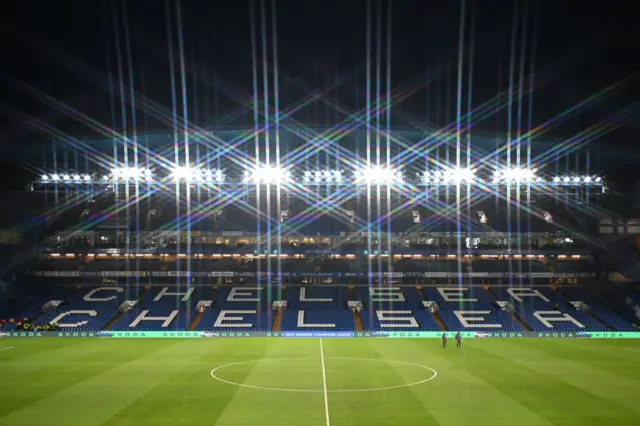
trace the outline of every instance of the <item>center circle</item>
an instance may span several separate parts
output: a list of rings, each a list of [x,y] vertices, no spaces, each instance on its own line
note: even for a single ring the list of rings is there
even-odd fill
[[[262,390],[290,392],[323,393],[324,389],[322,387],[316,388],[301,388],[257,385],[249,384],[227,379],[220,377],[220,372],[236,366],[263,363],[274,369],[267,373],[267,375],[278,374],[278,369],[286,368],[283,372],[288,377],[300,377],[298,376],[291,376],[290,370],[294,368],[295,363],[302,361],[308,363],[313,362],[320,364],[321,360],[318,358],[267,358],[265,359],[253,360],[231,363],[222,365],[215,368],[210,371],[211,377],[217,381],[236,386]],[[349,373],[353,374],[353,367],[346,371],[335,372],[327,366],[333,361],[352,361],[368,363],[388,363],[402,366],[406,366],[428,371],[430,373],[430,377],[409,383],[387,386],[369,386],[361,388],[335,389],[328,388],[326,393],[367,392],[389,390],[416,386],[430,381],[436,378],[438,374],[435,369],[422,365],[408,362],[374,358],[336,357],[325,358],[325,367],[327,371],[327,377]],[[369,370],[367,373],[373,377],[377,370]],[[320,365],[317,365],[319,379],[321,376],[320,369]],[[274,367],[274,363],[281,366]]]

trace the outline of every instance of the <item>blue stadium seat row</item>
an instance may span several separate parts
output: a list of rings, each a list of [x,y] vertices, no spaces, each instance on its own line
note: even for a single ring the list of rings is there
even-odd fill
[[[633,325],[628,319],[612,311],[584,293],[579,287],[567,287],[554,290],[548,287],[493,287],[488,291],[481,287],[460,287],[456,286],[424,287],[420,290],[413,286],[399,287],[356,287],[352,294],[346,286],[288,286],[284,290],[276,288],[258,290],[257,286],[211,288],[179,286],[155,286],[138,294],[136,288],[111,287],[89,288],[59,287],[45,296],[35,299],[21,312],[18,321],[25,317],[33,319],[36,326],[57,322],[61,329],[98,330],[117,318],[111,330],[186,330],[193,322],[198,330],[272,330],[276,315],[269,302],[282,299],[289,301],[281,319],[281,330],[355,330],[354,314],[346,302],[351,299],[361,300],[364,305],[361,316],[365,330],[440,330],[437,318],[421,305],[424,300],[437,302],[439,317],[448,329],[465,329],[477,331],[519,331],[523,329],[517,318],[521,319],[532,329],[538,331],[560,330],[565,331],[607,331],[607,325],[618,330],[633,330]],[[515,317],[498,307],[492,293],[498,301],[510,301],[515,308]],[[130,311],[119,315],[118,307],[125,301],[138,299],[138,304]],[[42,305],[51,300],[62,300],[62,304],[42,314]],[[211,301],[211,307],[198,314],[196,308],[198,301]],[[13,328],[15,323],[2,323],[3,330]],[[576,306],[571,302],[583,302],[590,308],[584,311],[585,306]]]

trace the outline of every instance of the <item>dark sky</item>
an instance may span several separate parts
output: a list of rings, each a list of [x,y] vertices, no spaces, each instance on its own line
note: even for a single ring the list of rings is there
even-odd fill
[[[138,131],[171,130],[172,88],[176,89],[177,108],[182,111],[182,65],[189,120],[205,127],[252,127],[253,64],[258,67],[258,95],[263,98],[263,5],[266,12],[267,67],[270,99],[273,104],[273,34],[276,38],[280,110],[287,110],[325,89],[325,97],[341,106],[343,113],[321,101],[308,102],[294,113],[295,120],[317,125],[334,124],[365,105],[367,74],[367,5],[371,12],[370,66],[374,99],[378,72],[382,94],[386,93],[388,42],[390,36],[390,85],[406,96],[391,109],[393,128],[438,127],[456,120],[458,77],[462,82],[461,108],[467,111],[470,91],[472,108],[513,87],[517,95],[521,75],[525,96],[533,77],[534,94],[522,98],[523,117],[527,118],[530,104],[533,127],[586,100],[581,106],[558,122],[549,136],[562,138],[590,126],[615,122],[616,126],[598,141],[622,149],[638,140],[639,61],[637,8],[627,1],[467,1],[462,22],[462,3],[454,0],[424,1],[396,0],[392,2],[389,34],[389,1],[340,0],[330,1],[276,0],[274,28],[271,2],[225,1],[137,1],[68,0],[62,1],[6,1],[1,15],[0,144],[19,150],[21,145],[67,135],[100,136],[95,124],[121,129],[123,122],[119,93],[121,88],[128,96],[131,86],[135,92]],[[478,131],[507,131],[507,108],[479,125]],[[462,76],[458,73],[461,21],[464,28]],[[131,108],[126,104],[127,127],[132,127]],[[252,59],[252,41],[256,42],[257,60]],[[250,22],[252,3],[255,23]],[[517,99],[511,111],[517,112]]]

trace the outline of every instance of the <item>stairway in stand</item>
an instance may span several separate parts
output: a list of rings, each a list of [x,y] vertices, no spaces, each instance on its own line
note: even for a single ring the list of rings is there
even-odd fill
[[[356,331],[360,332],[364,331],[364,328],[361,313],[355,310],[354,309],[353,314]]]
[[[528,331],[532,331],[531,327],[518,315],[516,313],[508,312],[508,313],[511,318],[522,326],[524,330]],[[484,287],[486,291],[488,291],[492,298],[497,301],[497,298],[495,294],[491,289],[490,287]]]
[[[273,322],[272,327],[272,331],[277,332],[281,331],[281,324],[283,316],[284,308],[280,307],[278,307]]]
[[[448,329],[442,320],[438,312],[437,311],[435,312],[431,312],[432,315],[434,319],[442,331],[448,331]],[[421,295],[423,299],[423,300],[428,301],[428,299],[423,291],[421,286],[416,286],[417,290],[420,296]]]

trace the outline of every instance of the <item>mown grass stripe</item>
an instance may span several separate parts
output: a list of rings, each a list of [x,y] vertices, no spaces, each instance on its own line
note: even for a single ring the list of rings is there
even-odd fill
[[[536,405],[540,413],[554,422],[566,421],[568,411],[591,421],[596,421],[600,424],[607,424],[614,420],[637,418],[638,414],[635,407],[627,401],[631,389],[620,388],[618,380],[586,365],[570,361],[532,347],[522,348],[518,342],[497,341],[491,345],[485,345],[478,350],[488,354],[485,361],[487,368],[494,374],[482,373],[489,381],[497,381],[501,371],[516,372],[519,382],[510,386],[512,396],[523,404]]]
[[[76,349],[63,352],[55,351],[55,356],[46,356],[48,352],[41,352],[34,356],[30,356],[28,362],[17,362],[18,360],[5,364],[0,364],[0,393],[3,397],[3,402],[0,406],[0,417],[8,415],[11,411],[17,411],[59,392],[99,375],[110,369],[117,368],[122,365],[152,352],[160,350],[166,347],[166,342],[157,342],[136,347],[136,351],[127,351],[120,348],[93,341],[86,341],[83,345],[73,347]]]
[[[182,342],[165,342],[166,347],[154,352],[140,356],[140,346],[133,345],[122,345],[137,355],[133,360],[125,362],[48,396],[0,418],[0,423],[4,426],[32,426],[37,425],[60,426],[98,426],[152,389],[167,376],[189,365],[190,354],[181,350]],[[176,360],[173,364],[164,363],[164,369],[156,366],[166,359]],[[98,340],[95,345],[101,345]],[[84,368],[79,363],[78,368]]]

